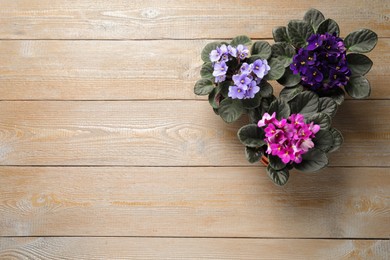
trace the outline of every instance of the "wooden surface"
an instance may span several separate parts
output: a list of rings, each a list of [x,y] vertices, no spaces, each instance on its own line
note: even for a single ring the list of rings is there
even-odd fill
[[[112,1],[2,0],[0,7],[0,259],[346,259],[390,259],[390,93],[389,82],[390,22],[390,0],[322,1],[257,1],[209,0],[195,1]],[[287,186],[280,188],[271,183],[260,164],[251,165],[245,161],[243,150],[236,137],[236,131],[247,119],[228,126],[213,113],[206,98],[193,95],[193,84],[197,79],[201,64],[200,53],[203,46],[214,39],[228,39],[240,34],[270,41],[272,27],[286,24],[289,19],[299,19],[309,7],[315,7],[339,23],[343,35],[364,26],[378,32],[379,42],[375,50],[368,54],[375,64],[368,77],[372,85],[372,96],[366,100],[347,100],[337,113],[334,124],[345,135],[345,143],[341,149],[330,156],[330,167],[315,174],[304,174],[294,170]],[[281,86],[274,84],[277,93]]]

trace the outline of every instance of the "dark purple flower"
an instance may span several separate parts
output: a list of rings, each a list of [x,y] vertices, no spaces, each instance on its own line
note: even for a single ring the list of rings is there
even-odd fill
[[[343,40],[335,35],[327,33],[323,34],[313,34],[307,39],[308,44],[307,46],[298,50],[297,54],[293,57],[293,61],[290,68],[294,74],[300,74],[301,78],[301,84],[306,87],[321,94],[327,91],[344,86],[348,83],[349,77],[351,74],[346,61],[346,49],[344,45]]]

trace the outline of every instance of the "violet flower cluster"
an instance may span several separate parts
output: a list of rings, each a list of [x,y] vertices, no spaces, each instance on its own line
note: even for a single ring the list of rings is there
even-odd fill
[[[245,46],[241,44],[236,47],[236,48],[230,45],[227,46],[224,44],[214,50],[212,50],[209,56],[211,61],[213,62],[213,75],[215,78],[215,82],[217,83],[225,81],[228,70],[227,62],[228,62],[234,59],[243,60],[248,57],[249,53],[249,49]]]
[[[212,50],[209,56],[211,61],[213,62],[213,75],[215,78],[215,83],[223,82],[228,78],[233,80],[234,84],[233,86],[229,86],[228,96],[233,99],[245,99],[254,98],[256,93],[257,93],[261,90],[259,86],[260,82],[270,69],[267,60],[256,59],[251,65],[243,61],[249,56],[249,50],[246,46],[241,44],[236,47],[229,45],[227,46],[224,44],[214,50]],[[232,64],[237,65],[242,65],[235,71],[233,67],[230,71],[230,75],[228,75],[229,69],[228,63],[234,60],[238,61]]]
[[[237,74],[233,75],[232,80],[233,78],[234,85],[229,87],[229,91],[228,96],[234,99],[241,99],[254,98],[256,93],[260,92],[260,87],[258,86],[263,78],[268,72],[270,70],[270,66],[268,64],[267,60],[256,59],[252,64],[244,63],[241,66]]]
[[[324,92],[344,86],[348,83],[349,77],[351,73],[347,65],[346,56],[346,48],[342,39],[333,34],[326,33],[324,34],[312,34],[307,41],[308,45],[306,47],[299,49],[297,54],[293,57],[293,61],[290,67],[294,74],[300,73],[302,85],[310,89],[319,93]]]
[[[258,127],[266,127],[264,128],[266,138],[264,140],[267,144],[268,147],[266,153],[274,156],[278,156],[285,164],[294,162],[297,163],[302,163],[302,155],[306,153],[310,149],[314,147],[313,139],[316,133],[320,130],[320,126],[313,123],[307,124],[305,122],[302,114],[291,114],[288,119],[284,118],[280,120],[276,120],[276,113],[274,112],[271,116],[266,112],[258,123]]]

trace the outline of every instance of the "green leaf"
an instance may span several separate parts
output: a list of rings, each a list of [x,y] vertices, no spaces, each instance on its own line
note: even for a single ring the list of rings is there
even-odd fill
[[[346,92],[352,97],[356,99],[361,99],[369,97],[371,90],[369,81],[363,76],[352,76],[345,87]]]
[[[301,80],[301,78],[299,74],[293,74],[293,72],[289,69],[291,68],[286,68],[285,71],[284,75],[279,79],[276,81],[280,84],[286,87],[293,87],[297,85]]]
[[[212,50],[216,49],[221,43],[219,42],[210,42],[212,43],[208,43],[203,49],[201,53],[201,57],[204,62],[211,62],[209,56]]]
[[[200,72],[201,77],[207,79],[213,80],[214,79],[213,72],[213,67],[211,62],[207,62],[203,64],[201,69]]]
[[[283,100],[287,102],[288,102],[294,98],[305,89],[303,87],[302,85],[298,85],[296,86],[287,88],[283,88],[280,93],[279,97]]]
[[[324,15],[319,11],[317,9],[311,8],[313,9],[309,9],[305,14],[303,19],[306,21],[312,26],[314,31],[318,31],[317,30],[322,21],[326,20],[325,19]]]
[[[348,67],[351,71],[353,76],[354,75],[364,75],[369,72],[373,64],[373,63],[370,58],[362,54],[354,53],[350,53],[346,55]]]
[[[330,150],[334,142],[332,133],[328,130],[320,130],[315,134],[315,138],[313,140],[315,147],[316,148],[326,153],[327,152]]]
[[[262,41],[256,41],[253,45],[251,49],[251,54],[259,56],[262,59],[268,59],[271,55],[272,51],[271,50],[271,46],[268,42]]]
[[[265,75],[264,79],[269,80],[276,80],[282,77],[284,73],[285,69],[284,64],[279,60],[275,58],[271,58],[268,62],[269,67],[270,65],[270,70],[266,76]]]
[[[265,98],[269,97],[273,95],[273,89],[272,85],[265,80],[263,79],[260,83],[260,90],[259,92],[261,96]]]
[[[276,99],[271,103],[269,107],[268,112],[271,116],[274,111],[276,113],[276,117],[279,121],[280,120],[283,118],[288,118],[290,115],[290,108],[288,104],[284,101],[279,99]]]
[[[302,162],[298,164],[294,164],[294,167],[299,170],[305,172],[314,172],[319,170],[325,167],[328,163],[328,159],[325,153],[325,152],[315,148],[312,148],[306,153],[302,155],[303,160],[302,161]]]
[[[262,156],[261,149],[262,148],[246,147],[245,148],[245,156],[248,161],[248,162],[253,163],[258,162]]]
[[[330,117],[334,117],[334,116],[336,113],[338,106],[336,102],[330,97],[322,97],[320,98],[319,99],[319,107],[318,112],[324,113],[330,116]]]
[[[337,105],[341,105],[344,101],[345,97],[345,93],[343,89],[342,88],[338,88],[336,89],[330,93],[329,97],[333,99],[337,104]]]
[[[203,79],[198,80],[195,85],[194,89],[194,93],[197,95],[207,95],[211,93],[211,92],[214,88],[214,84],[211,80],[202,78]]]
[[[247,109],[251,109],[255,108],[259,106],[261,101],[261,95],[259,91],[254,97],[255,98],[247,99],[243,99],[242,101],[243,107]]]
[[[225,82],[220,82],[217,87],[218,93],[222,94],[223,97],[228,98],[229,87],[234,85],[235,84],[231,81],[223,81]]]
[[[279,42],[277,43],[276,43],[271,46],[272,52],[272,57],[278,60],[282,63],[284,67],[289,67],[292,62],[293,57],[296,53],[295,49],[289,44],[284,42]]]
[[[328,115],[324,113],[316,113],[311,116],[306,120],[308,124],[309,123],[312,122],[318,125],[319,125],[321,130],[326,130],[330,128],[331,124],[331,117]]]
[[[287,165],[283,163],[281,159],[277,156],[268,155],[269,161],[269,165],[270,165],[272,169],[277,170],[277,171],[280,170],[284,169],[286,166]]]
[[[279,26],[281,27],[277,27],[273,28],[272,32],[274,41],[277,42],[290,42],[290,40],[287,33],[287,28],[284,26]]]
[[[217,102],[216,98],[217,94],[217,90],[215,87],[215,90],[214,88],[210,94],[209,93],[208,100],[210,104],[213,108],[213,109],[217,109],[219,106],[219,102]],[[217,111],[213,111],[215,112],[218,114],[220,114],[216,112]]]
[[[221,117],[225,122],[230,123],[231,123],[239,119],[244,112],[244,109],[242,105],[241,100],[227,98],[223,100],[222,100],[219,107],[218,111]]]
[[[365,53],[370,51],[376,46],[378,39],[378,37],[376,33],[368,29],[362,29],[348,34],[344,40],[344,43],[347,49],[352,52]]]
[[[243,45],[247,45],[247,46],[251,45],[251,40],[248,36],[242,35],[240,36],[238,36],[234,38],[233,39],[230,44],[235,47],[241,44]]]
[[[336,33],[337,37],[340,33],[340,30],[338,25],[334,20],[330,19],[326,19],[318,26],[317,33],[320,34],[324,34],[327,32],[330,34]]]
[[[300,93],[297,96],[289,102],[291,110],[291,114],[295,114],[299,113],[304,115],[305,118],[317,113],[318,109],[318,102],[319,98],[318,95],[311,91],[304,91]]]
[[[343,144],[344,140],[342,135],[341,132],[334,128],[332,128],[328,131],[330,131],[333,137],[333,144],[329,151],[329,152],[333,152],[339,149],[342,144]]]
[[[267,168],[267,173],[268,175],[274,183],[280,186],[281,186],[285,185],[288,181],[289,177],[289,172],[287,168],[285,168],[281,170],[277,171],[269,166]]]
[[[248,147],[259,147],[265,145],[264,137],[265,139],[265,137],[263,129],[258,127],[257,124],[250,124],[242,127],[238,130],[237,136],[241,143]]]
[[[287,29],[287,33],[293,45],[297,48],[304,47],[309,36],[315,32],[308,22],[299,20],[293,20],[288,23]]]

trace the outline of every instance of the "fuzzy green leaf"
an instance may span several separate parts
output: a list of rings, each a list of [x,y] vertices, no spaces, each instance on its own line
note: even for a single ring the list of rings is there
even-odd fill
[[[273,89],[272,85],[265,80],[262,80],[260,83],[260,90],[259,92],[262,97],[265,98],[269,97],[273,95]]]
[[[261,101],[261,95],[259,91],[254,97],[254,98],[247,99],[243,99],[242,101],[243,107],[247,109],[251,109],[255,108],[259,106]]]
[[[329,151],[327,152],[333,152],[339,149],[342,144],[343,144],[344,140],[342,135],[341,132],[334,128],[331,128],[329,131],[331,132],[333,139],[333,143]]]
[[[296,53],[295,49],[289,44],[284,42],[279,42],[277,43],[276,43],[271,46],[272,52],[272,57],[279,60],[282,63],[284,67],[289,67],[292,62],[293,57]]]
[[[276,81],[280,84],[286,87],[293,87],[297,85],[301,80],[301,78],[299,74],[293,74],[293,72],[289,69],[291,68],[286,68],[285,71],[284,75],[279,79]]]
[[[317,113],[318,109],[318,102],[319,98],[318,95],[311,91],[304,91],[300,93],[295,97],[295,98],[290,101],[289,102],[291,110],[291,114],[295,114],[299,113],[304,115],[305,117],[309,117],[314,114]]]
[[[346,92],[352,97],[356,99],[361,99],[369,97],[371,90],[369,81],[363,76],[352,76],[345,87]]]
[[[319,170],[325,167],[328,163],[328,159],[325,153],[325,152],[315,148],[312,148],[306,153],[302,155],[303,160],[302,161],[302,162],[298,164],[294,164],[294,167],[299,170],[305,172],[314,172]]]
[[[305,120],[309,123],[312,122],[315,124],[319,125],[321,130],[326,130],[330,128],[331,124],[331,117],[328,115],[324,113],[317,113],[307,118],[309,119]]]
[[[303,87],[302,85],[295,85],[297,86],[287,88],[283,88],[280,93],[280,98],[285,101],[288,102],[294,98],[305,89]]]
[[[219,105],[219,101],[218,103],[216,99],[217,94],[217,90],[215,87],[215,90],[214,88],[210,94],[209,93],[208,100],[210,104],[213,108],[214,109],[218,109]],[[216,112],[217,111],[213,111],[215,112],[218,114],[220,114]]]
[[[213,72],[213,67],[211,62],[208,62],[203,64],[201,69],[200,72],[201,77],[207,79],[213,80],[214,79]]]
[[[315,138],[313,140],[315,147],[316,148],[326,153],[327,152],[330,150],[334,143],[333,137],[332,133],[328,130],[320,130],[315,134]]]
[[[338,106],[336,102],[330,97],[322,97],[320,98],[319,99],[319,107],[318,112],[324,113],[330,116],[330,117],[334,117],[334,116],[336,113]]]
[[[273,28],[272,32],[274,41],[277,42],[290,42],[290,40],[287,33],[287,28],[284,26],[279,26],[281,27],[277,27]]]
[[[221,42],[210,42],[212,43],[208,43],[203,49],[201,53],[201,57],[204,62],[211,62],[209,56],[212,50],[216,49],[220,44],[221,46]]]
[[[262,148],[246,147],[245,148],[245,156],[248,161],[248,162],[253,163],[258,162],[262,156],[261,149]]]
[[[211,80],[202,78],[203,79],[198,80],[195,85],[194,88],[194,93],[197,95],[207,95],[211,93],[211,92],[214,88],[214,84]]]
[[[288,103],[282,100],[276,99],[271,103],[269,107],[268,112],[270,115],[275,112],[276,113],[276,117],[279,121],[280,120],[283,118],[288,118],[290,114],[290,107],[289,107]]]
[[[285,168],[281,170],[276,170],[274,169],[270,166],[268,166],[267,169],[267,173],[268,175],[274,183],[280,186],[281,186],[285,185],[288,181],[289,177],[289,172],[287,168]]]
[[[287,165],[283,163],[281,159],[277,156],[268,155],[269,160],[269,164],[273,169],[279,171],[277,170],[281,170],[285,168],[286,166]]]
[[[256,41],[252,46],[251,50],[251,54],[254,55],[255,55],[262,59],[268,59],[271,55],[272,51],[271,50],[271,46],[268,42],[262,41]]]
[[[331,93],[330,93],[329,97],[333,99],[337,104],[337,105],[341,105],[344,101],[345,97],[345,93],[343,89],[342,88],[338,88],[336,89]]]
[[[223,100],[222,100],[219,106],[218,111],[221,117],[225,122],[230,123],[231,123],[239,119],[244,112],[244,109],[241,100],[227,98]]]
[[[348,67],[351,71],[353,76],[354,75],[364,75],[369,72],[373,64],[373,63],[370,58],[362,54],[354,53],[350,53],[346,55]]]
[[[319,11],[317,9],[311,8],[313,9],[309,9],[305,14],[303,19],[306,21],[312,26],[314,31],[318,31],[317,30],[322,21],[326,20],[325,19],[324,15]]]
[[[235,47],[241,44],[244,45],[248,46],[251,45],[251,40],[248,36],[242,35],[240,36],[238,36],[234,38],[233,39],[230,44]]]
[[[285,69],[284,64],[279,60],[275,58],[271,58],[268,62],[269,67],[270,65],[270,70],[266,76],[265,75],[264,79],[269,80],[276,80],[282,77],[284,73]]]
[[[304,47],[309,36],[313,34],[314,32],[313,28],[311,26],[308,22],[299,20],[293,20],[288,23],[287,30],[288,35],[294,47],[299,48]]]
[[[368,29],[362,29],[348,34],[344,40],[344,43],[348,51],[361,53],[365,53],[370,51],[376,46],[378,39],[378,37],[376,33]]]
[[[259,147],[265,145],[264,137],[265,139],[265,137],[263,129],[258,127],[257,124],[250,124],[242,127],[238,130],[237,136],[241,143],[248,147]]]
[[[319,34],[325,34],[326,32],[330,34],[336,33],[337,37],[340,33],[340,30],[338,25],[334,20],[330,19],[327,19],[322,22],[321,23],[318,27],[317,32]]]

